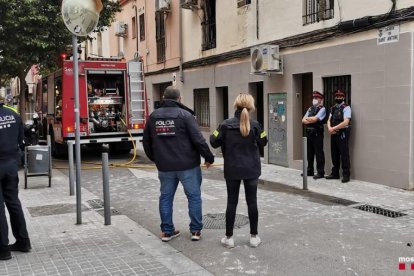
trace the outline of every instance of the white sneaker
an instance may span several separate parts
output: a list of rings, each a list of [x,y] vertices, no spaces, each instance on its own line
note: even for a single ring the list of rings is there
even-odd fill
[[[229,248],[233,248],[235,247],[233,238],[231,237],[229,238],[225,237],[221,239],[221,243],[224,247]]]
[[[262,242],[259,236],[255,235],[257,236],[251,236],[250,241],[250,246],[253,247],[258,247],[258,245]]]

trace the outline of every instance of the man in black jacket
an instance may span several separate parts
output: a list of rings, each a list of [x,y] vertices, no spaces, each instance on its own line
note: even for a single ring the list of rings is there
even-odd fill
[[[202,178],[200,166],[201,161],[200,154],[205,160],[205,164],[207,168],[214,162],[214,157],[199,129],[198,125],[194,116],[194,112],[180,103],[180,91],[171,86],[166,88],[160,108],[154,111],[150,116],[144,131],[143,144],[146,155],[156,164],[161,185],[160,191],[159,206],[161,221],[161,239],[166,242],[180,235],[180,232],[175,229],[173,222],[173,200],[179,182],[181,182],[188,200],[189,214],[191,220],[190,229],[193,241],[199,240],[201,236],[202,224],[202,215],[201,184]]]
[[[18,181],[19,183],[18,172],[19,147],[23,142],[23,128],[22,121],[16,110],[5,105],[2,99],[0,99],[0,189],[0,260],[7,260],[12,258],[9,251],[17,251],[28,252],[31,248],[30,241],[27,230],[24,215],[20,201],[18,197]],[[6,205],[9,213],[12,231],[16,240],[15,244],[9,246],[8,231],[8,225],[6,217],[4,204]]]

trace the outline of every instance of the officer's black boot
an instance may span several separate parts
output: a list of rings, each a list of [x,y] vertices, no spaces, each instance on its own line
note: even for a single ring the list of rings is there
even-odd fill
[[[28,252],[32,249],[31,246],[30,240],[26,241],[16,241],[14,244],[10,245],[9,246],[9,250],[12,251]]]
[[[325,177],[324,174],[320,173],[318,173],[312,178],[316,180],[317,179],[324,178]]]
[[[8,260],[12,258],[11,254],[9,250],[4,248],[5,249],[1,248],[3,249],[0,249],[0,260]]]
[[[325,177],[327,179],[339,179],[340,178],[339,175],[338,175],[331,174]]]

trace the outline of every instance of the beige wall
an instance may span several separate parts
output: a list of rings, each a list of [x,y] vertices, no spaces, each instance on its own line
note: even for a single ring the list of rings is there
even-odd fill
[[[264,81],[264,128],[268,129],[268,107],[267,98],[269,93],[287,92],[288,128],[287,132],[288,160],[289,167],[300,169],[302,165],[301,157],[301,142],[302,126],[300,122],[302,115],[302,90],[300,76],[305,73],[312,73],[314,90],[323,90],[322,78],[341,75],[351,75],[352,97],[352,128],[350,145],[351,167],[351,177],[353,178],[405,189],[410,189],[410,161],[413,157],[410,153],[411,134],[410,127],[414,120],[410,117],[413,86],[412,58],[414,54],[412,46],[413,33],[413,24],[409,23],[401,25],[400,42],[383,45],[376,45],[376,30],[367,32],[354,40],[347,37],[341,37],[316,47],[312,46],[299,47],[282,53],[285,59],[285,70],[283,75],[258,76],[250,74],[249,57],[240,60],[185,70],[185,83],[181,87],[184,97],[184,103],[193,108],[194,88],[208,88],[210,93],[210,129],[204,129],[205,137],[218,125],[221,112],[217,103],[216,87],[228,86],[229,96],[229,116],[233,115],[232,103],[237,94],[249,90],[249,83]],[[325,132],[325,154],[327,161],[325,170],[328,174],[331,170],[330,151],[330,137]],[[265,159],[267,161],[269,146],[265,150]]]
[[[412,114],[414,97],[413,81],[414,77],[412,59],[414,55],[412,45],[412,33],[414,29],[414,22],[400,25],[400,42],[378,46],[376,42],[378,31],[374,30],[340,37],[327,41],[281,50],[285,64],[283,75],[250,75],[250,57],[185,70],[185,83],[177,82],[177,86],[182,92],[184,104],[193,107],[194,102],[194,89],[209,88],[210,98],[210,128],[203,129],[206,137],[218,124],[222,115],[222,106],[218,100],[217,87],[228,87],[229,103],[229,116],[233,114],[232,102],[238,93],[249,91],[249,83],[262,81],[264,86],[264,128],[268,128],[268,107],[267,98],[269,93],[287,92],[288,98],[287,102],[288,113],[287,150],[289,167],[301,168],[301,125],[302,91],[301,74],[312,73],[313,89],[322,91],[323,85],[322,78],[341,75],[351,75],[352,93],[352,109],[353,115],[351,141],[351,178],[369,181],[406,189],[412,188],[409,175],[414,173],[412,167],[414,154],[409,152],[414,144],[414,131]],[[387,13],[391,7],[391,0],[347,0],[335,1],[335,19],[302,26],[302,0],[260,0],[260,24],[259,39],[256,38],[256,1],[252,0],[252,4],[237,10],[236,1],[224,0],[217,0],[217,48],[201,52],[201,36],[200,11],[183,10],[184,62],[247,47],[258,44],[336,25],[340,20],[349,20],[363,16]],[[146,40],[139,44],[139,50],[146,60],[146,70],[152,71],[179,66],[178,15],[178,0],[173,2],[172,12],[166,15],[167,57],[165,64],[156,64],[155,25],[155,15],[153,1],[137,1],[138,13],[146,12]],[[164,73],[146,77],[146,86],[150,102],[150,111],[153,111],[153,100],[159,97],[159,86],[171,81],[173,73]],[[331,168],[329,135],[325,139],[326,172],[329,173]],[[405,8],[412,5],[411,1],[399,0],[396,8]],[[265,160],[268,160],[268,147],[265,151]]]
[[[145,58],[146,70],[147,72],[158,71],[166,68],[170,68],[179,66],[180,56],[179,45],[180,47],[179,38],[179,1],[171,1],[171,11],[165,14],[164,13],[165,21],[166,45],[166,61],[163,63],[157,64],[157,57],[156,38],[155,34],[156,30],[155,19],[155,7],[154,0],[146,0],[146,12],[147,10],[146,19],[146,39],[145,43],[140,44],[140,49],[143,49],[142,54]]]
[[[216,1],[217,43],[217,47],[213,49],[205,51],[201,51],[202,37],[201,24],[202,10],[197,10],[193,11],[187,10],[183,10],[184,50],[184,61],[188,61],[222,53],[292,36],[316,30],[334,26],[340,22],[366,16],[370,16],[387,13],[391,8],[392,4],[390,0],[347,0],[335,1],[334,14],[334,18],[303,26],[302,22],[303,6],[303,0],[259,0],[259,38],[256,37],[256,1],[252,0],[252,4],[237,9],[236,1],[227,0],[223,1]],[[397,8],[399,9],[408,7],[414,4],[408,1],[397,1]]]
[[[172,1],[171,11],[167,13],[164,13],[165,21],[166,43],[166,62],[158,64],[157,61],[156,34],[155,15],[155,0],[138,0],[136,1],[130,1],[123,6],[123,11],[117,15],[117,20],[128,22],[129,26],[131,25],[132,19],[135,15],[135,4],[137,8],[137,22],[139,21],[139,17],[141,14],[145,14],[145,40],[140,42],[139,33],[133,40],[131,32],[133,28],[129,27],[128,36],[122,39],[124,44],[125,56],[128,59],[132,59],[137,50],[137,39],[139,40],[138,49],[139,54],[144,58],[145,71],[150,72],[173,67],[179,66],[179,60],[180,56],[179,49],[179,8],[178,1]],[[115,37],[112,42],[112,46],[117,43]]]
[[[155,13],[155,0],[131,0],[122,5],[122,11],[116,15],[116,21],[122,21],[128,25],[127,35],[123,37],[119,37],[115,35],[115,23],[105,31],[101,33],[102,40],[97,39],[98,35],[94,34],[95,39],[90,44],[88,42],[89,52],[96,55],[101,52],[103,57],[118,56],[122,52],[127,60],[133,59],[137,51],[144,59],[145,69],[146,73],[174,67],[178,67],[180,63],[179,32],[179,1],[171,1],[171,11],[164,14],[165,20],[166,42],[166,61],[162,63],[157,63],[157,59]],[[139,35],[139,17],[142,13],[145,17],[145,40],[141,41]],[[136,16],[137,28],[138,32],[134,38],[133,35],[132,18]],[[101,47],[101,51],[97,49]]]
[[[137,51],[136,40],[138,38],[132,38],[132,29],[133,31],[132,23],[132,19],[135,15],[135,10],[134,6],[136,1],[129,1],[122,6],[122,12],[117,14],[116,21],[121,21],[127,24],[128,28],[127,32],[127,36],[123,37],[117,37],[115,34],[115,28],[113,23],[109,30],[109,34],[110,56],[118,56],[122,51],[126,59],[128,60],[133,58],[136,51]]]
[[[401,35],[399,43],[377,46],[375,39],[340,45],[323,49],[307,51],[284,56],[287,65],[284,77],[285,81],[270,81],[268,87],[273,91],[288,91],[288,108],[290,112],[290,118],[294,117],[300,108],[302,99],[295,96],[301,90],[293,90],[295,83],[291,77],[295,73],[313,72],[313,89],[322,89],[322,78],[331,76],[344,75],[351,75],[352,95],[352,126],[350,151],[351,159],[351,173],[354,178],[401,188],[408,188],[410,135],[410,93],[412,88],[411,83],[411,33]],[[330,161],[330,147],[329,136],[325,134],[325,155]],[[292,153],[295,147],[301,147],[298,143],[294,144],[292,139],[288,139],[288,152]],[[288,128],[292,138],[293,130],[302,127],[289,120]],[[289,166],[300,168],[302,163],[294,160],[290,153]],[[325,170],[330,171],[329,164]]]

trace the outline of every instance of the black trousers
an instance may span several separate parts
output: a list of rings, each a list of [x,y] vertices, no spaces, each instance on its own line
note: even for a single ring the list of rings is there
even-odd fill
[[[20,201],[18,197],[18,184],[19,180],[18,175],[18,166],[16,160],[12,159],[13,160],[1,160],[0,163],[0,250],[5,250],[9,244],[8,233],[8,225],[5,212],[5,204],[9,212],[12,231],[16,241],[27,242],[29,238],[26,226],[24,215]]]
[[[333,166],[332,171],[332,175],[339,176],[340,163],[342,165],[342,171],[343,177],[350,177],[350,169],[349,146],[349,138],[350,130],[345,130],[331,136],[331,155]]]
[[[314,172],[314,160],[316,155],[316,160],[317,172],[320,176],[325,174],[325,158],[323,148],[323,142],[324,138],[323,131],[313,131],[307,130],[307,149],[308,169],[307,167],[308,174],[313,174]]]
[[[239,196],[240,185],[242,180],[226,180],[227,190],[227,198],[226,221],[226,236],[230,237],[233,236],[233,232],[235,219]],[[257,195],[258,179],[251,179],[249,180],[243,180],[244,183],[245,195],[248,208],[248,213],[250,224],[250,235],[257,235],[258,221]]]

